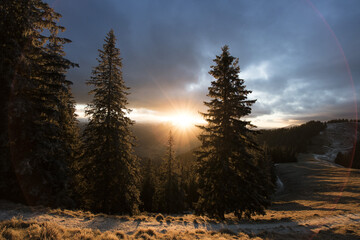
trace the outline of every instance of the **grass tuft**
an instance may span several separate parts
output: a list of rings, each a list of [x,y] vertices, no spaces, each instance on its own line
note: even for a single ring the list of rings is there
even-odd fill
[[[217,231],[222,234],[234,235],[238,235],[236,233],[231,230],[227,228],[223,228]]]
[[[56,240],[61,238],[63,232],[61,227],[57,225],[45,222],[42,227],[40,233],[40,239],[52,240]]]
[[[159,222],[164,220],[164,216],[161,214],[157,214],[155,218],[157,222],[158,221]]]

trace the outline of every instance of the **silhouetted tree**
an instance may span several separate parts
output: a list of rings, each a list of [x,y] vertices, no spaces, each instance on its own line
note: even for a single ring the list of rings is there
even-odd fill
[[[126,106],[128,104],[127,97],[129,88],[126,87],[122,76],[122,64],[120,56],[120,50],[115,46],[116,38],[112,29],[107,35],[103,46],[103,50],[99,50],[98,66],[94,68],[91,79],[88,84],[93,85],[94,89],[90,93],[95,95],[92,101],[89,105],[86,114],[90,116],[90,121],[84,131],[84,154],[79,164],[80,174],[77,179],[84,199],[83,205],[87,208],[97,211],[112,213],[134,213],[138,211],[139,199],[139,187],[138,164],[137,159],[133,154],[133,137],[129,127],[134,123],[127,115],[130,111]]]
[[[30,0],[28,1],[5,1],[1,7],[2,14],[1,25],[7,35],[5,41],[1,46],[5,48],[5,56],[1,64],[1,71],[4,75],[4,93],[7,99],[2,102],[1,110],[4,110],[1,117],[7,125],[8,130],[1,126],[1,144],[4,154],[1,158],[2,165],[6,165],[4,169],[12,175],[8,182],[8,186],[20,189],[27,203],[32,204],[42,204],[55,206],[66,205],[70,202],[67,196],[68,170],[70,160],[74,145],[70,141],[76,142],[76,125],[71,123],[75,123],[74,108],[70,86],[71,82],[66,80],[65,76],[66,70],[76,65],[65,58],[62,46],[71,41],[57,36],[59,31],[65,31],[64,27],[58,25],[57,22],[61,16],[46,4],[39,0]],[[65,127],[71,129],[74,133],[71,140],[65,131]],[[43,30],[48,30],[49,35],[45,35]],[[63,115],[67,112],[66,121]],[[13,179],[18,180],[15,185]]]
[[[80,146],[81,144],[79,134],[78,120],[76,119],[75,108],[75,102],[71,90],[72,82],[67,80],[65,74],[65,70],[72,66],[79,66],[63,58],[65,54],[63,50],[63,44],[71,42],[70,40],[63,38],[56,37],[58,29],[51,27],[49,31],[51,33],[47,47],[49,59],[53,59],[53,61],[49,61],[47,75],[48,79],[54,79],[52,84],[53,90],[52,94],[57,96],[57,100],[58,122],[59,131],[58,136],[61,150],[57,154],[58,161],[65,161],[66,167],[67,181],[66,192],[74,199],[78,198],[75,192],[74,179],[77,170],[74,166],[78,160],[80,153]]]
[[[153,212],[154,210],[154,206],[155,186],[155,179],[153,165],[151,159],[146,159],[143,161],[142,172],[141,170],[142,181],[140,195],[141,205],[141,209],[142,211]]]
[[[214,59],[215,64],[208,73],[216,79],[210,84],[208,96],[212,99],[204,104],[208,107],[207,113],[202,113],[208,124],[200,127],[203,131],[199,138],[203,144],[197,152],[197,170],[200,196],[197,206],[198,213],[206,214],[212,217],[223,219],[225,213],[233,212],[239,219],[243,216],[248,217],[255,214],[264,214],[264,209],[271,204],[271,195],[274,190],[274,185],[271,180],[271,163],[266,159],[253,139],[254,132],[249,121],[242,119],[251,113],[251,106],[256,100],[247,100],[247,95],[252,92],[247,90],[242,79],[238,75],[240,71],[237,59],[230,54],[226,45],[222,48],[222,54]]]
[[[338,164],[339,164],[345,167],[350,168],[360,169],[360,141],[357,141],[356,143],[351,150],[351,151],[343,153],[341,152],[338,153],[335,159],[335,163]]]
[[[195,209],[195,205],[198,200],[199,196],[198,191],[198,185],[196,179],[196,158],[194,154],[195,149],[189,151],[178,156],[177,157],[180,167],[180,188],[183,193],[184,197],[184,209],[189,210],[193,210]]]
[[[0,95],[0,195],[9,199],[16,200],[24,200],[19,185],[18,185],[14,169],[11,159],[10,147],[9,114],[12,91],[12,84],[21,80],[21,73],[26,71],[29,67],[23,56],[25,55],[24,49],[26,45],[30,45],[30,39],[24,34],[29,28],[33,28],[33,24],[30,24],[28,19],[29,13],[30,1],[26,0],[14,0],[10,1],[2,1],[0,4],[0,30],[1,34],[0,41],[0,50],[1,54],[0,61],[0,76],[1,80]]]
[[[183,210],[183,195],[180,188],[179,183],[179,178],[178,169],[176,169],[176,165],[175,160],[176,162],[174,147],[174,141],[173,136],[170,130],[167,145],[167,150],[166,155],[162,164],[157,194],[157,198],[158,198],[157,202],[158,210],[168,213],[174,213],[179,212]]]

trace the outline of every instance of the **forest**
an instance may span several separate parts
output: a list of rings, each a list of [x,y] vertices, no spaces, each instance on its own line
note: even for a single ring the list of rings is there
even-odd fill
[[[201,146],[195,151],[196,161],[192,162],[176,157],[173,133],[169,132],[166,150],[161,161],[155,162],[145,157],[141,158],[134,153],[135,142],[131,127],[136,123],[127,115],[130,111],[127,95],[131,94],[122,73],[123,62],[114,32],[112,28],[105,37],[103,45],[98,51],[98,63],[91,71],[91,78],[86,82],[92,89],[89,93],[93,100],[87,105],[86,114],[89,120],[81,133],[75,111],[75,101],[71,90],[72,83],[66,76],[68,69],[80,67],[65,57],[64,45],[72,43],[70,39],[60,37],[65,28],[59,24],[61,15],[53,10],[48,4],[40,0],[9,0],[1,3],[1,31],[4,36],[1,40],[1,65],[2,86],[1,90],[0,163],[0,193],[3,198],[24,204],[87,210],[111,214],[136,214],[142,211],[177,213],[188,211],[218,219],[224,219],[226,213],[232,213],[240,219],[264,213],[270,204],[275,189],[273,164],[256,142],[254,126],[243,118],[251,113],[251,107],[256,101],[247,99],[247,95],[251,93],[238,76],[240,69],[237,58],[230,55],[228,45],[223,46],[220,54],[215,57],[209,73],[213,78],[208,95],[211,99],[204,105],[209,109],[202,114],[207,124],[199,126]]]
[[[63,240],[163,239],[360,239],[360,141],[357,98],[358,84],[357,53],[354,49],[359,5],[355,0],[345,4],[323,1],[264,1],[260,4],[249,1],[173,1],[3,0],[0,5],[0,240],[45,239]]]
[[[306,123],[299,126],[293,126],[289,128],[284,128],[269,130],[262,130],[260,134],[257,135],[258,144],[260,144],[271,158],[274,163],[291,162],[296,162],[296,154],[307,151],[307,147],[311,142],[311,138],[317,135],[326,128],[326,123],[318,121],[310,121]]]
[[[360,142],[358,139],[350,151],[343,153],[344,152],[339,152],[336,157],[335,159],[335,163],[343,166],[349,168],[353,168],[360,169]]]
[[[11,0],[1,3],[1,49],[2,55],[0,65],[2,86],[0,94],[0,198],[33,206],[38,205],[85,210],[99,213],[116,214],[136,214],[140,212],[179,213],[189,212],[223,220],[226,213],[232,213],[240,219],[265,214],[265,210],[270,206],[276,189],[274,163],[296,162],[297,154],[305,152],[313,137],[325,129],[328,123],[341,123],[353,120],[337,119],[327,122],[313,121],[297,126],[268,130],[259,130],[246,119],[256,101],[247,98],[251,91],[246,88],[244,80],[239,78],[240,67],[237,58],[231,55],[228,45],[222,46],[220,55],[216,55],[209,72],[213,80],[208,90],[209,100],[204,102],[208,110],[201,113],[207,123],[198,126],[199,146],[185,152],[176,152],[177,145],[172,130],[168,132],[165,146],[160,146],[153,138],[154,133],[141,126],[134,128],[135,122],[129,118],[128,97],[131,93],[123,76],[123,63],[114,30],[109,31],[98,51],[97,65],[90,69],[91,77],[86,83],[93,89],[89,92],[93,100],[87,104],[86,112],[89,122],[80,124],[75,113],[75,102],[72,90],[72,82],[67,79],[67,70],[80,66],[66,58],[65,45],[71,43],[70,39],[60,37],[65,28],[58,23],[62,16],[41,0]],[[347,167],[359,168],[359,141],[350,153],[339,153],[335,162]],[[146,136],[146,140],[136,143],[133,129]],[[153,156],[150,147],[163,152],[162,156]],[[152,142],[158,146],[147,146]]]

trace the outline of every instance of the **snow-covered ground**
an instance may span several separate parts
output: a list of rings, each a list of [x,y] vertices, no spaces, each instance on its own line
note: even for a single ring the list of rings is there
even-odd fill
[[[264,231],[284,234],[299,233],[308,234],[312,232],[317,232],[321,230],[330,229],[339,226],[360,224],[360,213],[349,213],[331,216],[321,217],[314,217],[309,219],[289,221],[257,223],[223,223],[207,221],[203,218],[190,215],[179,217],[166,218],[160,221],[153,217],[146,216],[128,217],[123,217],[109,216],[101,214],[84,217],[82,214],[77,215],[76,212],[61,212],[63,211],[54,212],[45,208],[33,208],[6,202],[0,202],[1,209],[0,212],[0,221],[9,220],[14,217],[21,217],[24,221],[28,220],[38,222],[49,222],[57,224],[64,227],[73,228],[82,228],[98,229],[101,231],[108,231],[125,230],[126,234],[131,234],[140,229],[151,229],[157,232],[182,232],[194,230],[215,231],[219,231],[226,229],[236,233],[244,232],[256,234]]]
[[[356,123],[327,123],[327,128],[323,131],[318,136],[313,139],[313,145],[310,151],[312,152],[315,159],[324,163],[334,164],[338,167],[343,167],[334,163],[336,157],[339,152],[345,153],[351,151],[353,147],[356,140],[356,136],[359,137],[359,133],[356,128]]]

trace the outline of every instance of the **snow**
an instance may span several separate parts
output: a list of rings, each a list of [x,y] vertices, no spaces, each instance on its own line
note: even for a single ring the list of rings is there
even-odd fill
[[[276,188],[276,194],[281,193],[284,189],[284,185],[280,178],[277,176],[276,185],[277,185]]]
[[[345,153],[351,151],[354,145],[356,138],[356,131],[355,127],[356,127],[355,123],[328,123],[326,129],[317,136],[313,141],[318,142],[321,146],[318,147],[322,149],[320,153],[313,153],[314,158],[318,161],[322,162],[324,164],[332,166],[341,167],[343,166],[334,163],[336,157],[339,152]]]
[[[64,227],[75,228],[85,228],[98,229],[101,231],[109,231],[122,230],[129,234],[141,229],[152,229],[159,232],[164,231],[173,231],[184,232],[193,230],[218,231],[223,229],[227,229],[237,233],[241,232],[250,233],[259,233],[263,231],[282,233],[292,233],[296,232],[305,233],[316,232],[325,229],[333,228],[339,226],[354,224],[360,224],[360,213],[346,213],[338,215],[322,217],[315,217],[303,220],[297,220],[287,221],[239,223],[231,224],[202,221],[192,216],[184,217],[184,220],[179,220],[179,218],[174,218],[170,221],[159,222],[150,217],[136,217],[131,218],[111,216],[101,214],[90,217],[79,216],[68,214],[51,212],[49,209],[34,208],[6,202],[2,201],[0,204],[0,221],[9,220],[12,218],[21,216],[23,220],[28,220],[40,222],[52,222]]]

